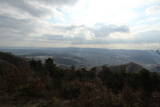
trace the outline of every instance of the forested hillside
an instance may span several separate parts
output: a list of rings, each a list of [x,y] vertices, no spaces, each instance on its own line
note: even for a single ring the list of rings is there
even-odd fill
[[[120,66],[110,66],[94,67],[88,70],[84,68],[79,69],[75,69],[74,66],[70,68],[64,69],[57,67],[53,58],[48,58],[43,62],[39,60],[30,59],[17,57],[9,53],[0,52],[0,107],[18,107],[16,106],[25,107],[160,107],[160,74],[156,72],[151,72],[138,65],[134,63],[125,64]]]

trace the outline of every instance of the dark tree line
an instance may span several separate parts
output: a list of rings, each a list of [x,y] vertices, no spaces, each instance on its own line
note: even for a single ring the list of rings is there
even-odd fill
[[[6,98],[7,104],[10,104],[7,102],[11,102],[18,106],[23,106],[29,103],[31,107],[40,107],[44,106],[51,107],[160,107],[160,74],[157,72],[151,72],[145,69],[142,69],[138,72],[129,72],[125,69],[121,69],[116,71],[111,70],[111,68],[107,66],[104,66],[99,69],[95,67],[88,70],[84,68],[76,69],[73,67],[66,69],[62,69],[57,66],[52,58],[48,58],[43,63],[41,60],[27,59],[16,57],[10,54],[5,54],[0,56],[1,60],[0,61],[0,101],[1,101],[1,97]],[[28,102],[32,102],[34,101],[33,105]],[[0,105],[4,103],[4,102],[0,102]],[[13,96],[8,98],[7,96]]]

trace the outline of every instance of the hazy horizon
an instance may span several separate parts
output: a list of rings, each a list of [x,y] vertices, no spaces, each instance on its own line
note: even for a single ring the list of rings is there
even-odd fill
[[[159,50],[159,48],[151,49],[148,48],[144,49],[139,49],[135,48],[131,49],[131,48],[128,49],[124,48],[126,49],[121,48],[123,49],[119,48],[110,48],[96,47],[35,47],[23,46],[25,47],[19,46],[0,46],[0,49],[9,49],[7,50],[14,49],[65,49],[69,48],[78,49],[95,49],[110,50],[131,50],[144,51],[148,51],[146,50],[150,51],[148,50],[153,51]]]

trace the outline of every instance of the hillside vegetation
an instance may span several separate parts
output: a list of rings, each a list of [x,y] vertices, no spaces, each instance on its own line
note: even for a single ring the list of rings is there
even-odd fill
[[[89,70],[83,68],[79,69],[75,69],[75,66],[68,69],[63,69],[56,66],[54,59],[48,58],[43,63],[39,60],[30,59],[22,58],[15,56],[9,53],[0,52],[0,107],[62,107],[160,107],[160,74],[156,72],[151,72],[138,65],[134,63],[125,64],[120,66],[110,66],[95,67]]]

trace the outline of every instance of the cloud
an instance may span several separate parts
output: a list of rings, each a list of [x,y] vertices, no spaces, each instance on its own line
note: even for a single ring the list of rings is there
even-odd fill
[[[20,42],[26,42],[34,41],[35,37],[43,34],[43,32],[47,32],[49,27],[51,27],[54,25],[48,25],[48,22],[43,18],[50,17],[57,17],[57,15],[61,15],[61,13],[58,13],[57,8],[57,6],[61,6],[72,5],[78,0],[13,0],[0,0],[0,35],[1,39],[0,41],[3,41],[0,45],[2,45],[2,43],[6,43],[4,41],[7,43],[9,42],[14,44]],[[13,44],[6,44],[8,45],[12,45]],[[48,6],[48,2],[49,4],[51,6]]]
[[[123,26],[111,25],[97,24],[96,25],[93,29],[90,30],[94,32],[92,33],[94,33],[96,37],[103,37],[108,36],[112,33],[120,32],[124,33],[128,33],[129,32],[129,28],[127,26]]]
[[[61,6],[72,5],[78,1],[76,0],[13,0],[15,1],[11,0],[0,0],[0,13],[6,14],[10,15],[12,13],[13,15],[11,16],[15,16],[14,15],[19,13],[19,17],[21,13],[22,14],[26,16],[28,17],[26,18],[32,17],[36,17],[40,18],[41,17],[45,17],[54,15],[57,10],[56,11],[57,6]]]
[[[156,14],[160,14],[160,5],[155,5],[150,7],[146,10],[147,14],[152,15]]]
[[[135,39],[132,41],[130,42],[139,43],[149,43],[147,44],[152,43],[160,43],[160,31],[156,30],[152,31],[141,32],[136,35],[135,34]]]
[[[34,21],[32,20],[26,19],[20,20],[9,17],[4,16],[0,16],[0,28],[1,36],[0,34],[1,40],[8,40],[12,39],[16,40],[23,39],[30,35],[30,34],[34,32],[34,30],[36,27],[36,25],[34,25]]]
[[[61,41],[66,42],[72,44],[88,44],[101,43],[101,44],[110,42],[108,43],[114,42],[106,40],[109,39],[111,34],[118,33],[127,33],[129,32],[129,28],[127,26],[123,26],[111,25],[98,24],[93,27],[87,27],[83,25],[79,26],[55,26],[53,27],[54,31],[49,34],[46,34],[42,35],[43,38],[48,41]]]
[[[126,43],[157,43],[160,41],[159,37],[160,33],[160,31],[156,30],[153,30],[145,32],[141,32],[131,36],[131,31],[129,26],[125,25],[111,24],[113,25],[99,23],[89,27],[90,26],[83,25],[65,24],[67,25],[59,24],[55,24],[54,19],[59,18],[64,18],[65,14],[64,12],[60,11],[63,6],[70,6],[74,5],[77,1],[78,0],[13,0],[0,0],[0,38],[1,38],[0,42],[0,46],[5,45],[11,46],[16,44],[21,47],[23,43],[25,46],[32,45],[36,45],[44,43],[45,44],[46,43],[47,45],[52,44],[54,45],[55,43],[61,45],[61,44],[65,45],[66,44],[77,45],[92,44],[90,45],[99,44],[105,45],[103,44]],[[158,12],[159,6],[155,6],[148,9],[148,12],[155,13],[155,14]]]
[[[30,1],[22,0],[18,0],[13,2],[12,0],[1,0],[0,17],[0,29],[1,35],[0,35],[3,41],[10,41],[18,43],[19,41],[28,42],[39,42],[60,43],[81,44],[95,43],[98,40],[103,41],[102,39],[108,36],[113,33],[119,32],[123,33],[125,32],[129,32],[129,28],[127,26],[107,25],[102,24],[98,24],[91,28],[92,27],[87,27],[83,25],[77,26],[74,25],[70,26],[56,25],[49,23],[48,23],[42,19],[37,20],[37,18],[39,18],[44,17],[50,13],[49,6],[48,8],[41,6],[48,4],[49,1],[47,0],[46,1],[42,0],[37,1],[35,0]],[[58,0],[52,0],[50,4],[54,3],[53,4],[53,6],[58,5],[56,6],[62,5],[66,5],[74,3],[76,1],[70,0],[62,0],[56,1]]]
[[[72,44],[74,45],[89,44],[93,44],[91,45],[98,44],[102,44],[100,45],[107,44],[137,44],[135,43],[140,44],[147,44],[160,43],[160,37],[159,39],[160,33],[160,31],[156,30],[150,31],[140,32],[136,34],[132,34],[134,35],[128,33],[126,34],[120,32],[116,33],[111,33],[111,36],[110,36],[102,37],[97,37],[97,35],[93,32],[91,31],[93,30],[87,30],[91,28],[88,28],[86,31],[89,33],[83,32],[81,32],[74,34],[73,31],[69,31],[75,36],[71,36],[67,35],[70,33],[65,33],[58,35],[54,34],[48,35],[43,35],[43,37],[47,37],[46,40],[47,41],[59,41]],[[121,37],[113,38],[112,36],[120,36]],[[126,36],[128,38],[122,38],[122,36]],[[75,29],[77,29],[76,27]],[[88,39],[87,37],[88,35]]]
[[[5,9],[9,11],[10,11],[11,8],[15,10],[13,11],[17,11],[21,13],[22,14],[28,14],[34,17],[40,17],[45,15],[48,14],[49,10],[45,9],[47,8],[41,8],[37,6],[39,5],[35,6],[34,3],[30,2],[30,0],[14,0],[14,2],[11,0],[1,0],[1,5],[0,3],[1,9]]]
[[[76,0],[33,0],[36,1],[47,4],[48,5],[52,4],[53,5],[59,5],[57,6],[62,5],[72,5],[78,1]]]

